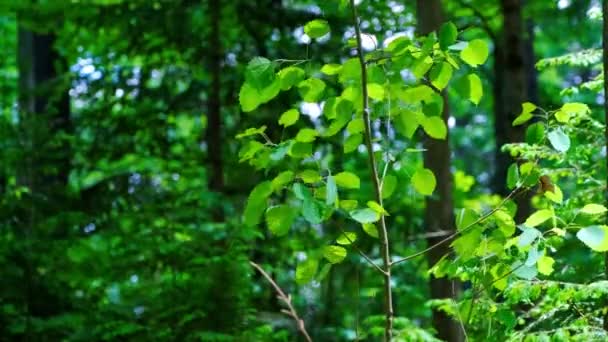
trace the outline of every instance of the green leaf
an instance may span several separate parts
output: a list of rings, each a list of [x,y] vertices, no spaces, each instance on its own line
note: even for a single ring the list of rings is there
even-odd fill
[[[280,82],[277,77],[274,82],[262,89],[257,89],[253,86],[247,82],[243,84],[240,90],[239,95],[239,102],[244,113],[245,112],[250,112],[254,110],[262,104],[268,102],[278,95],[281,89],[280,86]]]
[[[363,132],[365,128],[364,126],[364,122],[362,118],[357,118],[350,121],[346,128],[347,132],[351,134],[355,134]]]
[[[335,264],[342,262],[345,258],[347,254],[347,250],[343,247],[339,246],[335,246],[331,245],[333,246],[328,246],[324,247],[323,252],[324,258],[330,262],[330,263]]]
[[[530,120],[533,116],[532,113],[537,107],[533,104],[529,102],[527,102],[522,104],[522,111],[518,117],[513,121],[512,125],[515,126],[521,125],[525,123]]]
[[[302,98],[306,102],[316,102],[320,99],[324,92],[326,86],[324,82],[317,78],[310,78],[303,81],[298,84],[298,89]]]
[[[398,178],[393,175],[389,174],[384,177],[382,185],[382,198],[384,199],[388,198],[392,195],[396,188],[397,184],[397,179]]]
[[[323,222],[322,209],[320,203],[312,198],[308,198],[303,200],[302,209],[302,215],[309,223],[314,224],[319,224]]]
[[[547,220],[553,217],[553,211],[548,209],[542,209],[537,211],[528,217],[524,224],[529,227],[535,227],[541,224]]]
[[[339,204],[340,208],[344,209],[346,211],[351,211],[357,208],[358,204],[358,201],[356,200],[352,200],[344,199],[346,200],[341,200]]]
[[[299,178],[301,178],[304,183],[308,183],[310,184],[315,183],[321,180],[321,176],[318,171],[310,169],[308,169],[303,171],[299,173]]]
[[[260,183],[253,189],[248,198],[244,213],[244,223],[248,226],[254,226],[258,224],[263,213],[267,206],[267,198],[271,195],[273,191],[272,184],[270,181],[265,181]]]
[[[458,210],[456,214],[456,226],[459,231],[468,228],[474,223],[478,220],[479,216],[475,211],[467,208],[463,208],[459,210]]]
[[[608,251],[608,226],[603,225],[601,226],[595,225],[581,229],[577,234],[577,238],[589,247],[595,251],[600,252],[604,252]]]
[[[507,174],[507,187],[510,189],[514,189],[518,184],[520,176],[519,175],[519,171],[517,163],[513,163],[509,166]]]
[[[368,201],[367,204],[368,207],[373,210],[377,212],[378,214],[386,216],[390,216],[388,212],[378,203],[374,201]]]
[[[326,263],[320,270],[315,278],[316,281],[321,282],[327,275],[331,269],[332,264],[328,263]]]
[[[299,67],[295,67],[291,66],[283,69],[279,71],[278,75],[280,80],[280,84],[281,90],[287,90],[304,80],[305,75],[305,71]]]
[[[446,22],[440,27],[439,34],[439,39],[440,47],[443,51],[447,51],[449,46],[450,46],[456,42],[458,32],[457,31],[457,27],[451,22]]]
[[[352,218],[356,221],[363,224],[368,223],[372,223],[376,222],[380,219],[380,215],[375,211],[369,208],[364,208],[366,209],[360,209],[354,210],[349,213],[351,217]]]
[[[480,101],[483,96],[483,88],[481,79],[475,74],[468,74],[467,77],[469,92],[469,99],[473,104],[478,105]]]
[[[544,255],[537,260],[537,265],[539,273],[543,274],[544,275],[550,275],[553,271],[553,266],[555,261],[552,257]]]
[[[345,141],[343,145],[344,151],[344,153],[349,153],[355,151],[361,144],[363,140],[363,136],[360,134],[353,134],[348,137]]]
[[[284,126],[285,127],[291,126],[292,125],[296,123],[299,118],[300,114],[298,110],[296,109],[290,109],[283,113],[280,118],[278,122],[279,124]]]
[[[296,270],[296,276],[295,274],[297,284],[302,285],[306,284],[313,280],[318,268],[318,261],[314,259],[307,259],[297,265]]]
[[[570,141],[569,136],[565,134],[561,128],[558,128],[548,133],[548,138],[550,142],[554,149],[560,152],[566,152],[570,147]]]
[[[268,86],[273,83],[276,77],[274,70],[275,66],[273,62],[263,57],[254,57],[248,64],[245,71],[245,81],[256,89],[260,90]]]
[[[580,115],[589,113],[590,111],[589,107],[585,104],[581,103],[567,103],[562,106],[560,110],[555,113],[555,117],[558,122],[563,123],[567,123],[572,115]]]
[[[411,180],[415,190],[422,195],[428,196],[432,194],[436,186],[436,180],[435,176],[431,170],[425,168],[417,169],[411,179]]]
[[[314,129],[306,128],[302,128],[297,134],[295,138],[296,141],[306,143],[313,142],[316,138],[318,136],[318,132]]]
[[[243,132],[236,135],[236,139],[240,139],[251,136],[264,133],[267,127],[264,125],[258,128],[249,128],[247,129]]]
[[[431,83],[440,90],[443,90],[448,84],[453,74],[453,69],[451,65],[446,62],[442,62],[433,66],[429,75]]]
[[[326,64],[321,68],[321,72],[327,75],[335,75],[339,74],[342,68],[342,65],[338,64]]]
[[[282,172],[278,175],[272,180],[272,186],[273,192],[282,188],[293,180],[295,176],[293,172],[291,171],[285,171],[283,172]]]
[[[379,237],[376,225],[372,223],[364,223],[363,225],[362,223],[362,228],[366,234],[367,234],[372,237],[377,238]]]
[[[451,245],[458,256],[462,258],[464,262],[465,261],[470,259],[475,256],[475,246],[479,246],[481,242],[481,233],[480,229],[473,229],[462,235],[451,243]]]
[[[519,236],[518,241],[518,246],[521,247],[526,247],[533,243],[538,237],[542,235],[540,231],[535,228],[527,227],[526,226],[523,230],[522,234]]]
[[[357,240],[357,234],[353,232],[344,232],[337,238],[336,243],[337,243],[341,245],[349,245],[353,243]]]
[[[287,205],[279,205],[268,208],[265,215],[267,225],[269,230],[274,234],[278,236],[282,236],[287,234],[297,215],[297,211],[293,208]]]
[[[476,67],[484,63],[487,59],[489,55],[489,50],[487,45],[482,39],[476,39],[469,42],[467,46],[460,52],[460,56],[462,60],[471,66]]]
[[[384,99],[385,95],[384,87],[380,84],[374,83],[370,83],[367,85],[368,95],[371,99],[381,101]]]
[[[543,141],[545,137],[545,127],[543,123],[537,122],[539,123],[534,123],[529,126],[528,127],[526,131],[526,143],[530,144],[531,145],[537,144],[541,144]]]
[[[342,188],[351,189],[358,189],[360,186],[360,180],[358,176],[352,173],[348,172],[341,172],[333,176],[334,177],[337,185]]]
[[[554,184],[554,190],[552,191],[545,191],[544,196],[550,200],[555,203],[560,204],[563,202],[563,194],[561,190],[558,186]]]
[[[433,59],[428,56],[424,56],[416,60],[412,66],[412,72],[417,79],[421,78],[429,71],[433,64]]]
[[[498,227],[505,237],[511,237],[515,233],[516,229],[516,224],[514,220],[506,211],[502,210],[498,210],[492,214]]]
[[[598,204],[586,204],[581,210],[582,213],[592,215],[600,214],[604,213],[608,210],[605,206]]]
[[[336,183],[334,177],[331,175],[329,175],[326,180],[326,203],[327,205],[331,205],[335,204],[338,198],[338,192]]]
[[[328,22],[324,20],[319,19],[315,19],[307,23],[304,27],[304,31],[311,39],[319,38],[327,34],[330,30]]]
[[[534,266],[527,266],[518,261],[512,265],[513,274],[518,277],[523,279],[530,280],[534,279],[537,276],[538,272],[537,268]]]
[[[429,136],[435,139],[444,140],[447,136],[447,127],[444,121],[441,117],[437,116],[433,116],[429,117],[425,117],[421,123],[424,130]]]

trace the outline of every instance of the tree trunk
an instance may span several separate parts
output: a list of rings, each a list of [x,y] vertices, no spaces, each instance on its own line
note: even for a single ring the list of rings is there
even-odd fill
[[[524,141],[525,125],[512,127],[512,121],[521,113],[521,104],[529,99],[526,71],[526,55],[525,50],[521,0],[501,0],[501,6],[504,18],[502,40],[497,46],[495,54],[495,70],[497,82],[501,83],[495,87],[495,106],[501,106],[495,109],[496,170],[494,183],[499,193],[506,194],[505,182],[507,169],[513,160],[500,150],[504,144]],[[531,213],[530,197],[529,193],[524,193],[516,198],[518,209],[515,222],[521,223]]]
[[[424,165],[435,174],[437,181],[436,195],[426,197],[425,222],[427,232],[432,232],[446,230],[450,231],[454,229],[454,215],[452,191],[451,156],[450,157],[449,136],[444,140],[438,140],[427,137],[423,143],[426,150],[424,154]],[[439,28],[443,20],[443,12],[440,0],[417,0],[417,9],[420,34],[425,35]],[[446,341],[463,341],[463,332],[459,323],[451,318],[443,311],[433,310],[433,326],[437,330],[439,338]],[[436,278],[431,275],[430,284],[431,298],[435,299],[452,298],[456,297],[460,286],[455,282],[446,278]],[[449,247],[446,243],[432,250],[427,255],[429,264],[433,265],[449,252]],[[446,123],[449,116],[449,108],[445,92],[443,96],[444,101],[443,118]],[[442,237],[428,238],[428,244],[432,245],[440,241]]]
[[[210,34],[208,42],[209,70],[211,76],[211,80],[208,95],[206,141],[208,155],[207,159],[208,167],[208,189],[218,195],[222,193],[224,186],[222,148],[222,139],[221,100],[221,80],[222,58],[222,50],[220,32],[221,8],[221,0],[209,0],[208,5],[210,29]],[[216,222],[223,222],[224,215],[222,201],[216,201],[217,205],[213,211],[213,217]]]

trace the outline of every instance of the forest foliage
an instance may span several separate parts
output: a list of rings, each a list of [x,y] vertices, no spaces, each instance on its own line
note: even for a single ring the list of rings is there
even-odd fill
[[[0,147],[0,254],[2,283],[0,287],[0,339],[46,341],[124,340],[163,341],[603,341],[608,339],[608,239],[607,140],[604,73],[608,64],[602,37],[608,39],[601,1],[431,0],[378,2],[346,0],[319,1],[121,0],[67,1],[0,3]]]

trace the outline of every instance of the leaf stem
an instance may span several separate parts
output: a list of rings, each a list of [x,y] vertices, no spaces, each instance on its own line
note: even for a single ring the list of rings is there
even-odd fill
[[[362,46],[361,31],[355,1],[351,0],[352,18],[355,30],[357,47],[357,53],[361,69],[361,84],[362,100],[363,118],[365,129],[364,137],[369,159],[370,174],[375,194],[376,202],[382,206],[382,198],[380,182],[378,175],[378,171],[372,144],[372,131],[370,119],[369,97],[367,89],[367,67]],[[393,310],[391,280],[391,261],[388,234],[384,215],[381,215],[378,232],[381,244],[381,251],[384,271],[383,275],[384,281],[384,307],[386,319],[384,341],[392,341],[393,319]]]

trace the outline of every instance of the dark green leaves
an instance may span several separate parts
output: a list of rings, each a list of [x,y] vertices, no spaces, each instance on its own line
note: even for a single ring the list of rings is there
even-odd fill
[[[456,42],[458,32],[457,31],[457,27],[451,22],[447,22],[442,25],[439,31],[439,39],[440,47],[443,51],[447,51],[449,46],[450,46]]]
[[[263,57],[254,57],[248,64],[245,73],[245,77],[246,83],[258,90],[264,89],[265,88],[272,84],[276,77],[274,70],[275,66],[273,62]]]
[[[373,223],[379,220],[381,215],[377,212],[369,208],[364,208],[366,209],[360,209],[352,211],[350,213],[351,218],[360,223],[364,224]]]
[[[297,265],[296,270],[295,279],[297,284],[302,285],[306,284],[313,280],[317,272],[318,266],[318,261],[314,259],[307,259]]]

